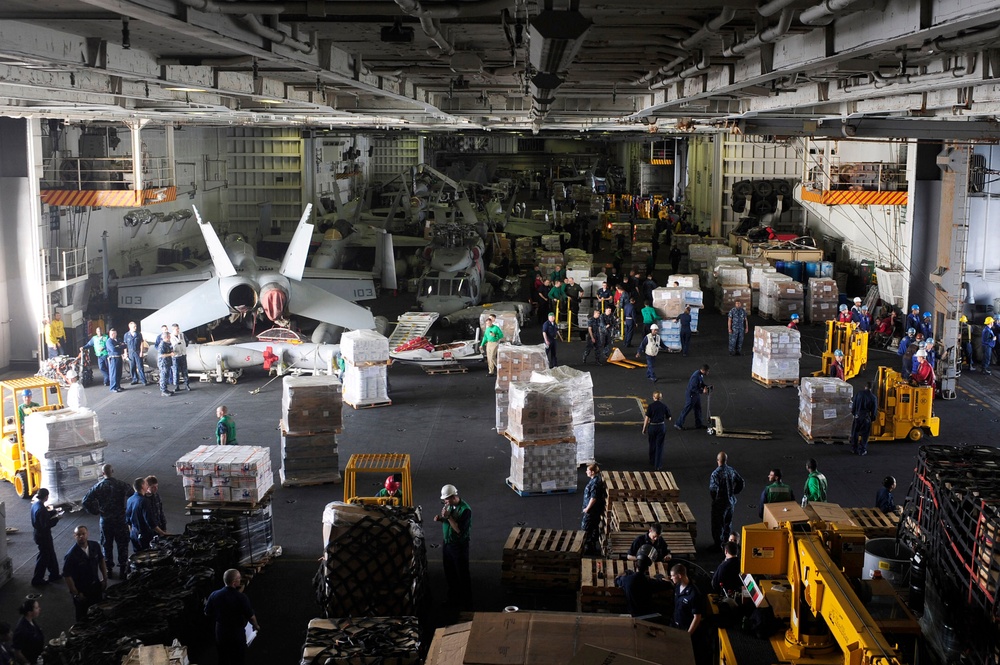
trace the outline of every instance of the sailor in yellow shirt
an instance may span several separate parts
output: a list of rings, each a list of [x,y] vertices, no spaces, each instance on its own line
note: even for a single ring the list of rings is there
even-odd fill
[[[56,312],[52,320],[46,320],[44,330],[45,338],[48,354],[48,358],[53,358],[63,353],[63,346],[65,342],[65,330],[64,325],[61,319],[61,314]]]
[[[489,315],[486,322],[486,326],[480,346],[485,346],[488,365],[488,372],[490,376],[495,375],[496,371],[498,346],[503,337],[503,331],[500,327],[496,325],[496,315]]]

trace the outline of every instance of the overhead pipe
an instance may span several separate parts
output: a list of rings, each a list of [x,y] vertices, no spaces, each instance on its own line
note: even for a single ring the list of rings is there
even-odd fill
[[[697,63],[679,72],[674,76],[663,80],[649,86],[649,90],[655,90],[667,87],[681,80],[694,77],[710,68],[711,63],[708,57],[707,53],[703,53],[701,60]]]
[[[786,8],[781,11],[778,24],[759,32],[749,39],[741,42],[735,43],[723,51],[723,56],[730,57],[742,55],[750,51],[758,49],[765,44],[775,42],[787,33],[791,25],[793,11],[788,8]]]
[[[774,16],[791,5],[799,1],[797,0],[772,0],[759,6],[757,10],[760,15],[767,18]]]
[[[860,0],[822,0],[822,2],[801,12],[799,20],[802,24],[812,26],[822,26],[830,24],[836,19],[838,14],[846,10],[852,5]]]
[[[972,46],[976,46],[997,41],[1000,37],[1000,24],[995,27],[981,31],[950,38],[940,38],[936,39],[932,42],[934,50],[948,52],[965,50]]]
[[[684,50],[689,51],[703,41],[713,35],[718,33],[725,25],[732,21],[736,14],[735,8],[728,6],[724,6],[718,16],[706,22],[695,34],[679,43],[679,46]]]
[[[284,45],[299,51],[305,54],[311,54],[315,49],[315,38],[310,42],[303,42],[295,39],[282,31],[263,25],[255,15],[251,14],[246,14],[242,18],[252,33],[269,40],[274,43]]]
[[[319,4],[298,0],[279,2],[246,1],[220,2],[216,0],[177,0],[183,5],[207,13],[242,15],[249,13],[261,15],[276,15],[285,13],[307,15],[325,14],[395,16],[399,8],[397,3],[388,1],[384,2],[372,1],[360,2],[334,2],[330,0]],[[511,0],[479,0],[467,2],[456,3],[442,2],[427,8],[421,7],[422,12],[431,18],[439,19],[484,16],[499,12],[511,6]]]
[[[405,14],[418,18],[425,35],[433,41],[444,55],[451,55],[456,51],[440,31],[440,18],[425,10],[418,0],[395,0],[396,4]],[[450,15],[445,18],[452,18]]]
[[[693,47],[719,31],[735,17],[736,9],[725,5],[718,16],[705,22],[703,26],[693,35],[682,41],[677,45],[685,52],[656,70],[653,70],[633,82],[633,85],[642,85],[647,83],[658,76],[666,75],[687,60],[690,51]]]
[[[880,90],[892,85],[925,84],[941,80],[959,79],[967,76],[973,67],[968,65],[959,65],[943,71],[920,74],[903,74],[895,76],[884,76],[876,72],[868,72],[871,82],[852,86],[849,82],[844,86],[844,92],[861,91],[872,89]]]

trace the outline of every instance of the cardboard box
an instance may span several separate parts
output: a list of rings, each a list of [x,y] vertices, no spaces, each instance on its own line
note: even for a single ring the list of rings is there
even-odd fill
[[[764,522],[771,528],[779,528],[783,522],[791,522],[796,523],[809,521],[812,517],[796,502],[777,502],[764,504]]]
[[[854,526],[854,524],[844,509],[838,504],[826,502],[810,502],[805,508],[806,513],[810,515],[810,519],[816,519],[828,522]]]
[[[694,659],[690,638],[684,631],[626,617],[563,613],[547,613],[515,612],[511,613],[476,613],[469,631],[463,661],[453,660],[461,649],[456,643],[464,633],[452,632],[451,659],[443,659],[444,651],[431,645],[435,665],[570,665],[577,654],[587,645],[656,664],[693,665]]]
[[[425,665],[449,665],[463,662],[470,632],[472,625],[472,621],[436,629],[430,647],[425,660]]]

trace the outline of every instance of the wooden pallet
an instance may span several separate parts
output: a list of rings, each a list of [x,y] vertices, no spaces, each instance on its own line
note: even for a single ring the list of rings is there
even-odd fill
[[[256,575],[262,573],[265,568],[272,563],[275,558],[280,557],[283,549],[279,546],[272,546],[267,553],[253,561],[239,566],[243,583],[242,585],[244,589]]]
[[[687,504],[680,502],[619,501],[609,502],[609,528],[611,532],[618,531],[646,532],[651,523],[659,523],[664,531],[680,531],[689,532],[693,539],[697,536],[697,521]]]
[[[660,536],[667,544],[673,557],[694,557],[696,553],[694,538],[688,531],[663,531]],[[627,554],[634,539],[642,532],[622,531],[612,531],[607,536],[607,552],[610,557],[615,558],[619,555]]]
[[[272,497],[274,490],[273,485],[258,501],[254,502],[234,501],[219,502],[213,501],[191,501],[184,507],[188,515],[205,511],[212,510],[230,512],[248,512],[257,510],[266,506]]]
[[[575,487],[542,491],[533,491],[521,490],[514,486],[510,479],[506,479],[505,481],[508,487],[510,488],[521,497],[538,496],[574,494],[577,491]]]
[[[501,580],[504,587],[510,591],[544,588],[557,591],[574,592],[578,589],[585,532],[579,531],[515,527],[511,532],[504,546],[502,559]]]
[[[457,363],[452,364],[435,366],[421,366],[427,375],[437,375],[460,374],[468,373],[468,368],[464,365]]]
[[[356,410],[361,409],[365,409],[376,408],[380,407],[391,406],[392,402],[391,400],[380,401],[376,402],[368,402],[359,404],[355,404],[348,401],[344,399],[344,403],[350,406]]]
[[[834,444],[841,445],[849,442],[849,436],[839,436],[835,437],[831,436],[813,437],[808,434],[799,427],[798,432],[803,439],[809,444]]]
[[[620,500],[675,501],[679,499],[680,491],[672,473],[668,471],[607,471],[603,473],[607,489],[609,501]]]
[[[515,437],[505,430],[502,434],[511,442],[520,447],[533,446],[538,446],[551,445],[563,443],[575,443],[576,439],[572,436],[548,439],[528,440],[520,440]]]
[[[768,388],[774,388],[795,387],[799,386],[800,380],[798,379],[767,379],[753,373],[751,375],[753,382]]]
[[[577,601],[577,612],[594,612],[625,613],[627,609],[624,591],[615,585],[615,578],[635,568],[633,562],[610,559],[584,559],[582,564],[580,585]],[[650,576],[662,575],[668,580],[669,563],[656,562],[649,569]],[[672,589],[654,594],[654,600],[657,604],[668,605],[672,602],[673,594]]]
[[[895,537],[900,517],[896,514],[886,514],[878,508],[843,508],[853,523],[864,531],[866,538],[882,538]]]

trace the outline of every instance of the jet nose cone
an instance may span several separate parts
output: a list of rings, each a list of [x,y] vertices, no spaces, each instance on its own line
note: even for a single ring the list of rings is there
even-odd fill
[[[263,311],[270,321],[275,321],[281,319],[285,311],[287,304],[287,294],[282,288],[272,288],[265,291],[261,294],[261,302]]]

